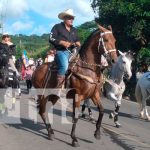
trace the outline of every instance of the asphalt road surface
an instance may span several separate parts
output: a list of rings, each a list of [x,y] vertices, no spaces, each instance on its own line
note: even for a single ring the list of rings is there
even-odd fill
[[[0,150],[63,150],[74,150],[75,148],[71,146],[71,141],[70,134],[72,125],[71,122],[71,100],[68,102],[70,103],[67,108],[67,115],[65,118],[65,112],[62,118],[62,107],[66,104],[61,105],[61,102],[59,102],[55,105],[53,109],[51,107],[50,111],[53,110],[53,115],[50,116],[55,134],[55,139],[52,141],[48,140],[47,136],[47,132],[43,123],[40,117],[36,112],[35,106],[35,102],[31,95],[26,93],[24,90],[20,98],[16,101],[15,105],[15,109],[12,110],[10,105],[7,114],[2,114],[0,118],[1,123],[0,126]],[[79,141],[80,147],[75,149],[82,150],[150,150],[150,122],[147,121],[138,117],[138,106],[136,103],[124,100],[123,99],[122,104],[120,110],[120,123],[123,125],[119,128],[116,128],[114,124],[113,120],[109,119],[109,112],[115,108],[112,102],[105,98],[102,98],[103,104],[104,104],[105,112],[102,123],[101,134],[101,139],[97,141],[94,137],[95,123],[91,122],[87,119],[81,119],[78,121],[76,133]],[[96,107],[92,103],[92,109],[94,118],[97,118],[98,114]],[[48,108],[50,108],[50,104],[48,104]]]

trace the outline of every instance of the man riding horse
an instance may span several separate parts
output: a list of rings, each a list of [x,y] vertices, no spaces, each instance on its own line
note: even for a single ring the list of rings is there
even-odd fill
[[[58,16],[59,20],[60,19],[64,21],[60,23],[55,25],[54,26],[51,31],[49,41],[52,45],[53,44],[56,49],[56,54],[55,58],[57,65],[58,69],[57,76],[57,87],[60,88],[62,84],[63,80],[64,82],[66,72],[68,68],[69,63],[69,59],[71,52],[70,50],[74,47],[80,47],[80,45],[81,45],[78,37],[76,28],[73,27],[73,21],[75,17],[72,9],[68,9],[63,12],[61,12]]]

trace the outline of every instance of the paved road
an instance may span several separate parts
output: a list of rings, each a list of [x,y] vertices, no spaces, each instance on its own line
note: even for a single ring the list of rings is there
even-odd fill
[[[33,111],[34,105],[34,101],[31,97],[31,95],[24,93],[19,100],[18,98],[15,106],[16,110],[9,110],[7,117],[1,115],[1,120],[6,122],[0,124],[0,150],[60,150],[64,149],[67,150],[72,150],[76,149],[71,146],[70,130],[71,132],[71,124],[67,123],[63,124],[61,114],[61,104],[59,103],[52,109],[54,110],[53,121],[54,121],[52,125],[54,129],[55,133],[55,140],[50,142],[47,138],[47,132],[43,123],[39,115],[38,115],[36,123],[36,118],[35,111]],[[109,113],[112,108],[113,110],[113,103],[107,99],[103,98],[103,102],[105,110],[105,114],[103,119],[101,131],[101,139],[97,140],[94,138],[95,124],[90,122],[87,120],[80,119],[77,125],[77,129],[76,133],[79,140],[80,146],[77,150],[113,150],[111,149],[120,150],[150,150],[150,122],[143,120],[138,118],[138,106],[136,103],[123,100],[120,112],[120,122],[123,126],[119,129],[114,126],[113,120],[109,120]],[[71,103],[67,111],[67,117],[68,121],[71,121]],[[92,105],[93,112],[96,119],[98,114],[94,105]],[[19,114],[22,119],[19,119]]]

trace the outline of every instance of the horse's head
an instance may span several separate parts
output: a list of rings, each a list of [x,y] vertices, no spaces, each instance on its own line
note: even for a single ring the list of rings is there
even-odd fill
[[[104,56],[103,58],[105,57],[107,61],[111,66],[112,62],[116,62],[117,58],[117,53],[116,49],[115,44],[116,41],[114,37],[111,29],[109,30],[99,25],[98,26],[99,28],[93,32],[91,34],[84,43],[81,48],[79,52],[82,60],[86,62],[87,64],[95,66],[103,66],[101,57]]]
[[[111,26],[109,26],[109,30],[103,27],[98,24],[99,30],[100,30],[100,34],[98,46],[98,51],[102,51],[101,52],[105,57],[107,60],[109,64],[116,62],[117,58],[117,54],[116,45],[115,47],[116,40],[114,36],[113,35]]]
[[[125,76],[129,79],[130,79],[132,75],[131,68],[131,64],[133,60],[133,55],[130,51],[126,52],[122,53],[124,52],[119,51],[120,56],[118,58],[118,62],[117,60],[120,70],[122,70],[125,74]]]

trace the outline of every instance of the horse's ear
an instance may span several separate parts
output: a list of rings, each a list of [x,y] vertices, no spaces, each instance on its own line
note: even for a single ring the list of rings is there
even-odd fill
[[[108,28],[111,32],[112,30],[112,26],[110,25],[109,24]]]
[[[132,58],[130,59],[134,60],[134,57],[136,53],[135,53],[130,50],[128,50],[127,54]]]
[[[118,49],[119,54],[123,56],[126,54],[124,53],[119,50]]]
[[[105,32],[107,30],[105,28],[98,24],[97,25],[101,32]]]

